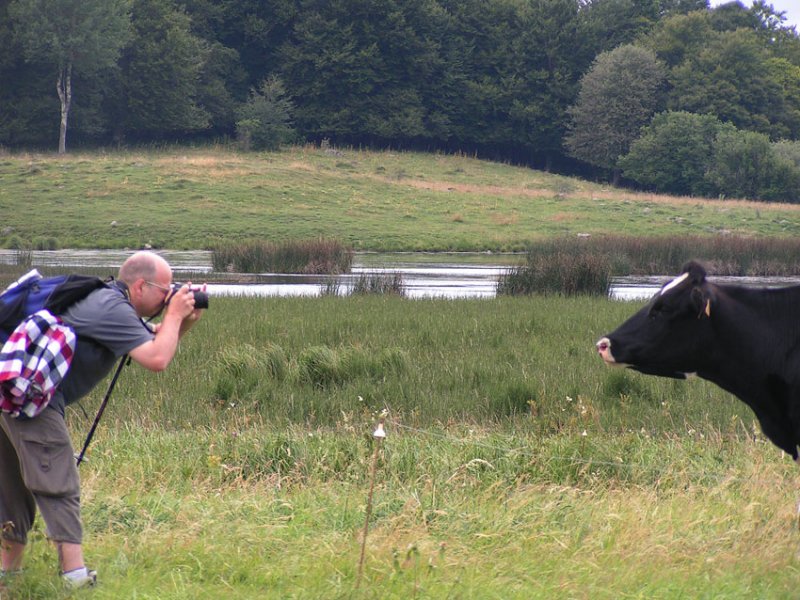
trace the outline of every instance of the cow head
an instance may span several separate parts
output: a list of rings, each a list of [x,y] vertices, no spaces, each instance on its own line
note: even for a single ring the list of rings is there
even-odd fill
[[[708,339],[708,331],[713,312],[712,286],[706,280],[706,273],[702,266],[695,262],[690,262],[684,266],[682,274],[662,287],[646,306],[611,333],[599,340],[596,345],[599,354],[607,364],[627,366],[643,373],[668,377],[683,378],[698,370],[704,359],[704,340]]]

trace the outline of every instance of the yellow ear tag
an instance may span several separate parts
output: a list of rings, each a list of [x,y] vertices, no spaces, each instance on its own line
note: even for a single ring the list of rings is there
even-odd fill
[[[710,299],[708,299],[707,302],[704,313],[705,311],[706,316],[710,318],[711,304]]]

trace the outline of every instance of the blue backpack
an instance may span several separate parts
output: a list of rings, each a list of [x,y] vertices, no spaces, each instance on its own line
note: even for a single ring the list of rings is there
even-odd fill
[[[60,315],[76,302],[84,298],[93,291],[109,285],[98,277],[72,274],[45,278],[35,269],[22,277],[0,294],[0,344],[4,343],[16,327],[28,316],[45,308],[55,315]]]

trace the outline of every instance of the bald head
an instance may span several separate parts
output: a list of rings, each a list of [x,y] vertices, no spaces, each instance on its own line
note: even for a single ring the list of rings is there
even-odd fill
[[[171,269],[167,261],[157,254],[149,251],[139,251],[127,258],[119,269],[118,279],[130,286],[140,278],[146,281],[152,281],[160,279],[159,275],[166,271],[171,282]]]

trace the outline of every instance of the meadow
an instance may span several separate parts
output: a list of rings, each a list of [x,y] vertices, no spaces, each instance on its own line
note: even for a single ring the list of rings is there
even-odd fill
[[[355,250],[424,251],[522,251],[531,240],[576,234],[648,236],[728,235],[790,237],[800,234],[800,206],[714,199],[680,198],[630,192],[586,181],[463,156],[402,152],[379,152],[306,146],[273,153],[240,153],[224,148],[170,148],[146,151],[72,153],[65,156],[7,153],[0,155],[0,246],[31,245],[42,248],[137,248],[200,249],[251,239],[279,241],[322,237],[338,239]]]
[[[168,371],[154,375],[134,365],[125,369],[82,469],[87,559],[100,572],[101,584],[84,596],[99,598],[789,598],[797,591],[799,531],[795,521],[796,465],[762,437],[750,411],[735,398],[704,382],[662,380],[606,367],[594,353],[593,342],[635,309],[635,305],[588,297],[531,297],[488,300],[406,300],[392,295],[293,299],[216,298]],[[4,592],[13,598],[66,598],[53,573],[55,555],[39,528],[23,575]],[[387,438],[378,446],[373,503],[361,578],[358,572],[372,461],[378,442],[371,436],[385,409]],[[105,390],[100,388],[67,415],[76,445],[81,444]]]
[[[215,298],[167,371],[156,375],[133,365],[125,368],[81,470],[86,562],[100,573],[97,589],[70,594],[58,585],[55,553],[39,523],[32,537],[23,576],[0,584],[0,599],[371,598],[527,599],[532,598],[794,598],[800,581],[797,466],[764,438],[747,406],[708,382],[663,380],[604,366],[593,344],[639,307],[598,296],[548,294],[484,300],[408,300],[391,293],[311,298]],[[268,154],[240,154],[223,148],[74,154],[63,157],[6,153],[0,157],[0,246],[208,248],[234,241],[338,238],[358,250],[517,250],[535,241],[587,233],[600,237],[738,236],[787,241],[799,231],[800,206],[640,195],[592,183],[464,157],[306,147]],[[76,448],[81,446],[105,391],[103,384],[66,415]],[[364,560],[360,561],[370,486],[374,484]],[[372,435],[382,417],[388,435],[381,443]],[[30,219],[31,207],[53,219]]]

